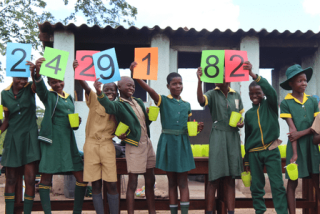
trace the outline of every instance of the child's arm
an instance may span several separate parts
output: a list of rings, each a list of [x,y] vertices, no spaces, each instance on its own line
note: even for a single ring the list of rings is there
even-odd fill
[[[140,79],[136,79],[136,80],[141,87],[146,91],[149,93],[150,97],[154,100],[155,104],[157,104],[159,100],[159,94],[154,91],[154,89],[153,89],[146,83],[142,80]],[[137,64],[136,62],[132,62],[130,66],[130,70],[132,75],[133,75],[134,69],[135,68]]]
[[[245,171],[248,172],[250,171],[250,168],[248,154],[249,156],[249,151],[245,151],[245,155],[243,160],[245,167]],[[246,118],[244,122],[245,124],[245,144],[243,145],[246,145],[247,140],[249,136],[252,132],[249,125],[248,126]]]
[[[31,88],[34,93],[36,93],[36,88],[34,76],[34,71],[36,67],[32,62],[28,61],[27,61],[26,65],[29,65],[30,66],[29,69],[31,73],[31,76],[33,84],[32,84]]]
[[[80,84],[85,91],[85,92],[89,97],[91,90],[91,89],[87,83],[86,81],[82,80],[78,80]],[[77,60],[75,60],[73,61],[73,65],[74,71],[79,65],[79,64]]]
[[[297,140],[291,140],[289,135],[289,139],[292,145],[293,153],[293,155],[290,160],[290,163],[292,163],[296,161],[298,157],[297,152]],[[297,132],[296,128],[292,119],[293,118],[285,118],[286,121],[289,127],[289,129],[290,133],[295,132]]]
[[[36,67],[35,82],[37,89],[37,94],[40,99],[43,103],[46,102],[47,98],[49,92],[45,85],[45,84],[40,74],[39,75],[41,65],[45,60],[45,58],[41,57],[43,58],[39,58],[36,62]]]
[[[197,95],[198,103],[202,106],[204,106],[206,101],[204,95],[203,96],[202,86],[202,82],[200,78],[202,75],[202,68],[200,67],[199,66],[197,72],[198,82]]]
[[[113,102],[108,99],[108,98],[101,90],[102,83],[98,81],[99,79],[100,78],[96,79],[94,83],[94,87],[95,87],[98,98],[98,100],[100,103],[105,109],[106,113],[111,114],[117,115],[118,111],[118,105],[116,105],[116,102]]]
[[[0,134],[1,134],[8,128],[9,124],[9,111],[4,111],[4,113],[5,117],[3,122],[1,126],[0,127],[0,132],[1,130]]]

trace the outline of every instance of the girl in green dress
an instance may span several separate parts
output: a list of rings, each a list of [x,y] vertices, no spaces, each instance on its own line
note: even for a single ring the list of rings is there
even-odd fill
[[[181,99],[180,95],[183,89],[182,78],[178,73],[170,73],[167,77],[167,87],[170,91],[170,95],[166,96],[157,93],[147,84],[141,79],[137,79],[137,81],[142,88],[148,92],[160,110],[162,129],[162,133],[158,143],[156,159],[156,167],[165,171],[167,175],[169,184],[169,198],[171,214],[177,214],[178,206],[178,197],[177,188],[179,185],[180,195],[180,201],[181,213],[184,214],[188,213],[189,203],[189,193],[187,175],[188,177],[188,171],[195,168],[195,166],[187,129],[187,121],[190,121],[191,114],[191,108],[189,103]],[[137,63],[133,62],[130,67],[131,73],[137,64]],[[199,122],[198,131],[202,131],[203,127],[203,123]]]
[[[241,99],[240,94],[229,87],[229,83],[224,82],[222,83],[216,84],[216,88],[208,91],[203,96],[201,77],[202,73],[202,69],[200,66],[197,71],[198,83],[197,95],[198,101],[201,106],[208,106],[212,117],[213,123],[209,141],[209,168],[208,166],[209,181],[207,187],[206,197],[207,201],[206,210],[206,214],[212,214],[215,206],[215,193],[218,187],[220,180],[224,180],[227,185],[227,204],[228,214],[233,214],[235,206],[235,178],[240,176],[243,170],[243,166],[240,146],[241,142],[238,128],[242,128],[244,124],[239,122],[235,128],[229,126],[230,115],[232,111],[243,113],[244,111]]]
[[[74,105],[72,97],[70,95],[63,91],[64,85],[64,81],[51,78],[48,78],[48,83],[52,89],[48,90],[45,85],[43,79],[39,73],[41,65],[46,59],[41,58],[36,61],[36,73],[35,80],[37,88],[37,94],[45,106],[45,112],[38,138],[40,142],[41,154],[41,158],[39,166],[39,171],[41,174],[41,179],[39,189],[42,206],[46,214],[51,213],[50,194],[51,183],[53,174],[63,174],[67,172],[72,172],[76,179],[75,196],[74,208],[73,213],[81,213],[87,183],[83,182],[83,162],[80,156],[76,143],[74,133],[69,123],[68,114],[74,113]]]
[[[1,164],[6,167],[5,201],[6,205],[6,213],[10,214],[14,213],[15,187],[21,166],[24,173],[25,184],[26,186],[24,197],[24,213],[31,213],[35,191],[35,180],[37,168],[37,164],[40,159],[40,147],[37,139],[38,135],[38,129],[36,121],[35,86],[32,82],[28,82],[28,78],[14,77],[12,84],[1,92],[1,103],[3,106],[5,117],[3,123],[0,128],[0,134],[7,130],[3,146],[3,154]],[[34,66],[30,61],[26,64],[30,66],[31,76],[33,76]]]
[[[319,164],[320,156],[318,146],[313,144],[313,133],[311,129],[312,124],[319,111],[316,99],[305,94],[305,90],[313,72],[312,68],[302,69],[301,66],[296,64],[288,68],[286,72],[287,80],[280,84],[281,87],[286,90],[292,90],[292,93],[288,93],[281,103],[280,108],[281,112],[280,117],[287,121],[289,128],[289,133],[287,147],[287,155],[286,164],[295,163],[298,165],[298,172],[299,178],[302,178],[311,176],[316,192],[319,198]],[[289,179],[287,189],[287,195],[289,214],[295,214],[295,191],[298,184],[298,180],[293,181]],[[288,178],[288,174],[286,172],[286,178]]]

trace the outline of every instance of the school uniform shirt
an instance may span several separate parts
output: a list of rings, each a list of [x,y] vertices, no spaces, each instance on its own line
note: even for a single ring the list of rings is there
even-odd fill
[[[213,181],[222,177],[229,176],[233,178],[239,177],[243,170],[243,163],[241,153],[239,129],[229,126],[229,122],[232,111],[243,113],[244,111],[241,97],[239,93],[230,88],[226,97],[218,86],[214,90],[210,90],[205,93],[205,106],[208,105],[211,115],[213,123],[209,141],[209,181]]]
[[[5,138],[3,146],[3,152],[2,156],[1,165],[8,167],[19,167],[32,162],[40,160],[40,148],[38,140],[38,127],[36,121],[36,116],[35,93],[32,89],[32,82],[29,82],[20,90],[16,96],[13,93],[12,88],[12,84],[1,92],[1,102],[4,111],[9,111],[9,124]]]
[[[308,95],[304,94],[303,101],[301,102],[290,94],[289,92],[281,103],[280,108],[281,112],[280,117],[283,118],[292,118],[297,131],[301,131],[307,129],[311,127],[315,117],[319,114],[318,104],[315,98],[311,97]],[[296,162],[298,164],[299,178],[307,177],[312,174],[319,174],[319,164],[320,156],[318,146],[312,143],[313,139],[313,134],[309,134],[302,137],[298,139],[297,146],[297,152],[298,158]],[[292,145],[288,139],[287,147],[287,151],[286,164],[290,164],[290,160],[293,154]],[[288,178],[287,172],[285,177]]]
[[[156,167],[165,171],[176,172],[185,172],[195,168],[195,165],[190,143],[188,135],[187,126],[188,118],[192,115],[191,110],[190,103],[183,100],[181,98],[178,100],[172,97],[172,95],[164,96],[159,95],[159,100],[156,106],[159,106],[161,119],[162,131],[158,144],[156,157],[157,159],[156,163]]]

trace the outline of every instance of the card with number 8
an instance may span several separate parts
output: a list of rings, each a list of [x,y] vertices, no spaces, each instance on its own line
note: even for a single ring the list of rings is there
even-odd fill
[[[201,81],[211,83],[223,83],[224,69],[224,57],[225,51],[223,50],[204,50],[206,51],[202,51],[201,62],[202,72]]]

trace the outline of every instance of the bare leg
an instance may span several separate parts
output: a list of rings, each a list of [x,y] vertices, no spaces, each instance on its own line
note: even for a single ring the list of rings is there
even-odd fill
[[[215,194],[217,189],[220,182],[220,179],[216,179],[218,180],[210,181],[208,182],[207,187],[206,197],[207,201],[206,207],[206,211],[215,211],[213,210],[215,206]]]
[[[5,189],[5,193],[15,193],[15,187],[17,182],[18,170],[21,168],[6,167],[6,178]]]
[[[133,214],[134,212],[134,197],[135,191],[137,187],[137,184],[138,174],[129,173],[129,177],[127,190],[126,197],[127,206],[128,214]]]
[[[289,179],[288,181],[287,190],[287,195],[288,209],[290,214],[293,214],[297,213],[295,211],[296,207],[295,192],[296,188],[298,184],[298,180],[293,181]]]
[[[154,197],[155,199],[154,193],[155,177],[154,172],[154,168],[149,168],[151,169],[147,169],[145,175],[144,173],[145,183],[145,187],[146,199],[147,201],[149,214],[155,214],[155,204]]]
[[[37,167],[37,162],[31,162],[33,163],[26,164],[24,167],[24,174],[26,189],[25,188],[25,193],[30,196],[34,196],[35,194],[35,182]]]
[[[180,192],[180,201],[183,202],[189,202],[189,196],[188,179],[188,172],[185,172],[181,173],[177,173],[177,180]]]
[[[113,195],[114,195],[118,194],[117,187],[117,182],[108,182],[104,181],[104,185],[106,186],[108,194]]]
[[[102,181],[101,179],[93,182],[92,183],[92,194],[99,194],[101,193],[102,185]]]
[[[169,194],[169,204],[172,205],[176,205],[178,204],[178,200],[177,185],[177,173],[175,172],[166,172],[168,178]]]
[[[235,180],[233,179],[229,176],[224,178],[227,184],[227,205],[228,211],[234,211],[235,205]]]

